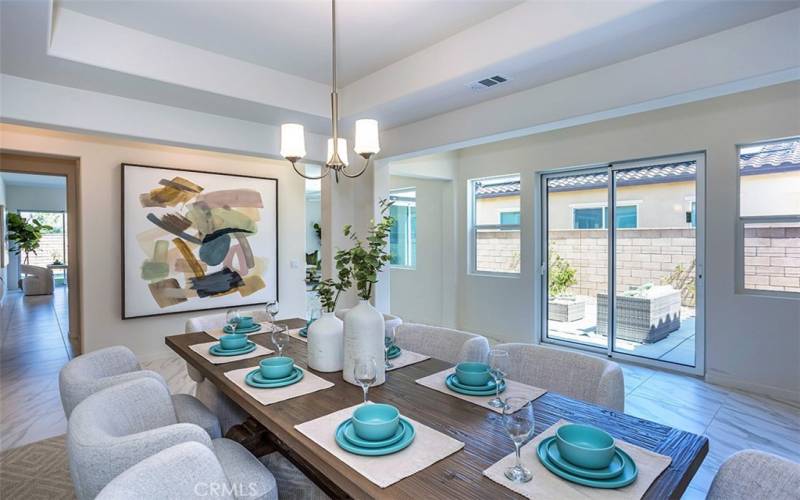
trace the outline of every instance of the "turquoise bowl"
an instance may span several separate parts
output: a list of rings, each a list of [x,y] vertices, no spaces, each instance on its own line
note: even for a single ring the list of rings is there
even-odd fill
[[[592,426],[573,424],[567,424],[560,427],[556,432],[556,444],[561,457],[576,466],[591,469],[601,469],[607,467],[614,457],[616,448],[613,437],[605,431]]]
[[[353,428],[357,436],[362,439],[369,441],[378,441],[385,440],[391,437],[396,433],[399,422],[399,412],[397,408],[393,406],[385,404],[369,404],[358,407],[353,414],[352,419]]]
[[[233,350],[242,348],[247,345],[247,339],[246,335],[240,334],[229,334],[227,335],[222,335],[219,340],[220,347],[225,350]]]
[[[472,386],[485,386],[491,379],[488,365],[484,363],[472,362],[462,362],[457,365],[455,370],[456,376],[461,384]]]
[[[238,329],[244,329],[252,327],[254,325],[254,321],[252,316],[243,316],[239,318],[238,327]]]
[[[292,358],[286,357],[270,357],[260,361],[259,366],[262,376],[266,379],[279,379],[287,377],[291,374],[294,366],[294,362]]]

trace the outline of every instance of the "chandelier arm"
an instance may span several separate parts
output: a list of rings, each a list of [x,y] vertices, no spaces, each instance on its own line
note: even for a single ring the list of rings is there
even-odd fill
[[[357,173],[352,175],[347,173],[344,167],[340,171],[343,175],[349,178],[353,178],[358,177],[364,173],[369,166],[372,160],[372,156],[368,157],[370,158],[367,158],[362,169]]]
[[[308,176],[298,170],[296,166],[296,162],[291,162],[292,165],[296,173],[302,177],[309,180],[319,180],[325,177],[330,174],[330,169],[327,165],[323,165],[323,171],[326,172],[317,177],[312,176]]]

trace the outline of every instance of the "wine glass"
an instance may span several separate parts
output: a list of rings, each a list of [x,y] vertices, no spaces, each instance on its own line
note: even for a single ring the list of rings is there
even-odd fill
[[[525,444],[533,435],[535,424],[535,418],[533,408],[533,404],[525,398],[513,397],[509,397],[506,401],[503,410],[503,418],[505,427],[515,446],[516,460],[516,464],[505,471],[505,476],[512,481],[522,483],[530,481],[532,478],[532,472],[523,466],[521,460],[521,446]]]
[[[394,365],[390,362],[388,357],[389,351],[394,344],[395,340],[395,329],[390,329],[385,332],[384,342],[385,348],[385,369],[389,369],[394,368]]]
[[[358,384],[362,387],[364,394],[364,404],[367,404],[368,388],[376,382],[377,376],[377,369],[374,357],[364,357],[362,358],[356,358],[354,362],[354,378]]]
[[[487,404],[494,408],[504,408],[506,405],[499,396],[500,390],[500,385],[508,374],[510,367],[510,359],[509,354],[506,350],[494,349],[489,352],[488,357],[490,373],[495,382],[496,388],[496,394],[494,399],[490,400]]]
[[[288,342],[289,338],[288,331],[288,326],[285,324],[275,324],[272,330],[271,336],[272,342],[278,349],[279,356],[283,356],[282,352],[284,347]]]
[[[234,332],[238,329],[238,326],[241,318],[240,311],[234,308],[227,310],[226,315],[226,322]]]
[[[278,314],[279,310],[279,305],[277,301],[270,301],[266,303],[265,309],[266,315],[266,320],[270,325],[270,330],[274,330],[274,323],[276,319],[276,315]]]

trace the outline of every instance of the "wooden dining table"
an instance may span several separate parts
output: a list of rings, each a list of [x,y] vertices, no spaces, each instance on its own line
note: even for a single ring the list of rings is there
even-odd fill
[[[213,340],[207,333],[199,332],[165,337],[166,344],[250,416],[248,427],[259,426],[258,445],[279,451],[333,498],[395,498],[438,499],[446,498],[479,499],[521,498],[518,494],[484,476],[483,471],[513,451],[513,445],[504,428],[501,415],[485,408],[417,384],[415,380],[453,366],[435,358],[388,372],[386,382],[369,390],[370,401],[393,404],[405,415],[465,443],[464,448],[427,468],[385,488],[380,488],[295,429],[296,425],[360,403],[363,397],[361,388],[345,382],[340,373],[313,373],[336,384],[331,388],[269,405],[262,405],[223,375],[226,371],[257,366],[261,357],[214,365],[188,347]],[[536,435],[561,420],[594,425],[629,443],[671,457],[671,465],[655,480],[644,496],[653,499],[680,498],[708,451],[708,438],[549,392],[533,401]],[[307,344],[291,337],[283,353],[293,358],[298,366],[306,369]],[[254,342],[275,350],[268,333],[249,336]],[[292,329],[305,325],[305,319],[282,320]],[[229,437],[243,436],[242,429],[237,426],[227,433]]]

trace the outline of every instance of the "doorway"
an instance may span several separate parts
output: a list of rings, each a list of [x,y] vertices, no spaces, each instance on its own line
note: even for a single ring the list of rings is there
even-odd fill
[[[542,212],[542,304],[542,341],[604,353],[609,356],[699,374],[703,372],[704,347],[703,314],[703,212],[704,154],[690,154],[541,174]]]
[[[3,305],[3,326],[6,333],[11,330],[9,320],[19,326],[20,315],[13,319],[14,308],[19,312],[24,309],[29,321],[34,321],[44,329],[60,331],[68,359],[82,353],[80,310],[79,248],[78,163],[76,159],[7,152],[0,152],[0,175],[3,180],[3,233],[8,234],[10,217],[23,224],[40,226],[40,237],[33,250],[16,254],[16,244],[7,238],[2,249]]]

